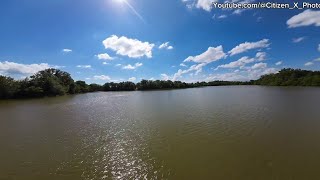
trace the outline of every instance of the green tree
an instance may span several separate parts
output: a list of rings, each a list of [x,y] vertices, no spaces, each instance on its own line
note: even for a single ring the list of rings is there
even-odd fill
[[[0,98],[3,99],[13,98],[18,91],[19,87],[19,83],[12,78],[3,76],[0,76]]]
[[[63,95],[71,92],[75,89],[71,89],[72,86],[74,82],[69,73],[56,69],[45,69],[47,70],[40,71],[34,75],[30,77],[30,86],[32,86],[37,87],[42,89],[44,95],[49,96]]]

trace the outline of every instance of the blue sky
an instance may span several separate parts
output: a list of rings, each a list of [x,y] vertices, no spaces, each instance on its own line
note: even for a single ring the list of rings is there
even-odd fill
[[[103,83],[107,81],[139,81],[143,79],[166,79],[187,81],[234,80],[244,80],[255,79],[263,74],[276,72],[282,68],[287,67],[315,70],[320,70],[320,10],[314,9],[293,10],[281,9],[249,9],[244,11],[215,9],[210,6],[211,2],[224,2],[215,0],[84,0],[56,0],[52,1],[34,0],[1,0],[0,5],[0,74],[14,77],[18,79],[26,77],[39,70],[51,67],[59,68],[70,73],[75,80],[84,80],[90,83]],[[288,0],[279,0],[279,2],[293,2]],[[252,0],[246,0],[246,2],[255,2]]]

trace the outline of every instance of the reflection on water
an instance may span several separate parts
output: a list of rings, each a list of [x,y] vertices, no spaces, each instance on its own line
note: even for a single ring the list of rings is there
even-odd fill
[[[131,92],[105,92],[44,99],[0,102],[0,179],[188,179],[320,179],[318,168],[320,164],[320,113],[319,108],[320,88],[291,88],[244,86],[216,87],[163,91]]]

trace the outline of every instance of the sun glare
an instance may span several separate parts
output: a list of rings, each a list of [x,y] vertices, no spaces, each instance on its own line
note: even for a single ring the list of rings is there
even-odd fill
[[[114,0],[118,3],[124,3],[126,1],[124,0]]]

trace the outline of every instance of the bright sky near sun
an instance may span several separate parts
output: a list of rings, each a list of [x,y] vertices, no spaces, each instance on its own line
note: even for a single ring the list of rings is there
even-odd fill
[[[225,2],[216,0],[65,0],[45,1],[41,0],[1,0],[0,5],[0,74],[14,77],[20,79],[31,75],[37,71],[52,67],[67,71],[77,80],[84,80],[90,83],[104,83],[108,81],[132,81],[137,82],[143,79],[181,80],[186,82],[220,80],[245,80],[256,79],[263,74],[275,72],[283,68],[298,68],[314,70],[320,70],[320,9],[291,10],[287,9],[250,9],[232,10],[216,9],[211,6],[212,2]],[[245,2],[257,2],[257,0],[245,0]],[[292,0],[278,0],[282,2],[292,2]],[[244,0],[233,0],[238,3]]]

